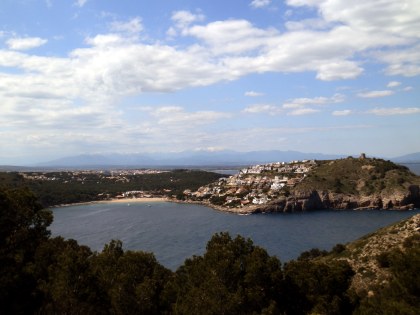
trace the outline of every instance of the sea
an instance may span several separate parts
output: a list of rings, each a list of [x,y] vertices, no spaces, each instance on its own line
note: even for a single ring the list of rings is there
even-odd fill
[[[140,250],[154,253],[158,261],[169,269],[176,270],[186,259],[196,255],[202,255],[212,235],[219,232],[229,232],[233,238],[238,235],[252,239],[255,244],[266,249],[270,255],[276,255],[282,263],[297,258],[301,252],[316,248],[329,250],[338,243],[344,244],[357,239],[380,228],[420,213],[419,209],[408,211],[387,211],[383,210],[357,211],[352,210],[318,211],[301,213],[240,215],[222,212],[200,205],[164,202],[138,203],[109,203],[87,204],[53,209],[54,220],[50,228],[53,236],[60,236],[77,240],[82,245],[86,245],[95,251],[101,251],[104,245],[113,239],[122,240],[124,250]]]

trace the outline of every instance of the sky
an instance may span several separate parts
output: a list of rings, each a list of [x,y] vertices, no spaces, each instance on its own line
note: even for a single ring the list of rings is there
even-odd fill
[[[81,154],[236,150],[241,151],[272,150],[292,150],[333,154],[358,154],[365,151],[369,156],[392,157],[420,151],[420,2],[416,0],[283,0],[205,0],[138,1],[124,0],[0,0],[0,164],[26,165]]]

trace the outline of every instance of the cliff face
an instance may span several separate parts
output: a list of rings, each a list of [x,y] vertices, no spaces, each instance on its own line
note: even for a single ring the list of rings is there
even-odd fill
[[[293,212],[308,211],[326,209],[336,209],[340,210],[349,209],[363,210],[368,209],[407,210],[420,207],[420,190],[418,185],[410,185],[405,192],[398,191],[388,194],[382,193],[365,196],[351,194],[337,193],[325,190],[302,190],[296,189],[291,196],[280,198],[258,208],[253,212]]]
[[[312,169],[304,179],[291,189],[288,196],[278,200],[274,200],[259,208],[256,212],[283,212],[306,211],[321,209],[388,209],[405,210],[420,207],[420,178],[412,173],[406,168],[385,160],[364,158],[360,159],[348,158],[339,160],[320,162],[316,168]]]

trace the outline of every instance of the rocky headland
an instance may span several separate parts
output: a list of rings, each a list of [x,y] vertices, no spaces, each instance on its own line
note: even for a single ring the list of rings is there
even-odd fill
[[[420,207],[420,177],[412,173],[405,167],[385,160],[373,158],[366,158],[363,153],[360,158],[349,157],[344,159],[325,161],[296,161],[289,163],[280,162],[254,166],[243,169],[237,174],[228,178],[222,178],[217,182],[201,187],[196,191],[185,190],[181,199],[185,202],[201,203],[212,207],[218,210],[238,213],[295,212],[328,209],[347,209],[364,210],[371,209],[408,210]]]

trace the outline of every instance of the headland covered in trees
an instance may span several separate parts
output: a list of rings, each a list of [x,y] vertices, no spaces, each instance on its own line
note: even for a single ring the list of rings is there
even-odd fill
[[[159,264],[152,253],[124,250],[121,241],[114,240],[104,246],[102,252],[92,252],[88,247],[79,245],[76,241],[51,236],[48,227],[52,221],[52,214],[38,203],[35,196],[26,188],[9,188],[2,186],[0,190],[0,293],[0,313],[5,314],[350,314],[370,314],[379,312],[383,314],[417,314],[420,306],[419,289],[420,239],[419,235],[420,214],[366,236],[350,244],[338,244],[329,252],[313,249],[300,255],[298,259],[282,264],[279,258],[270,255],[262,248],[253,244],[252,240],[223,233],[215,234],[210,240],[203,255],[190,257],[174,273]]]

